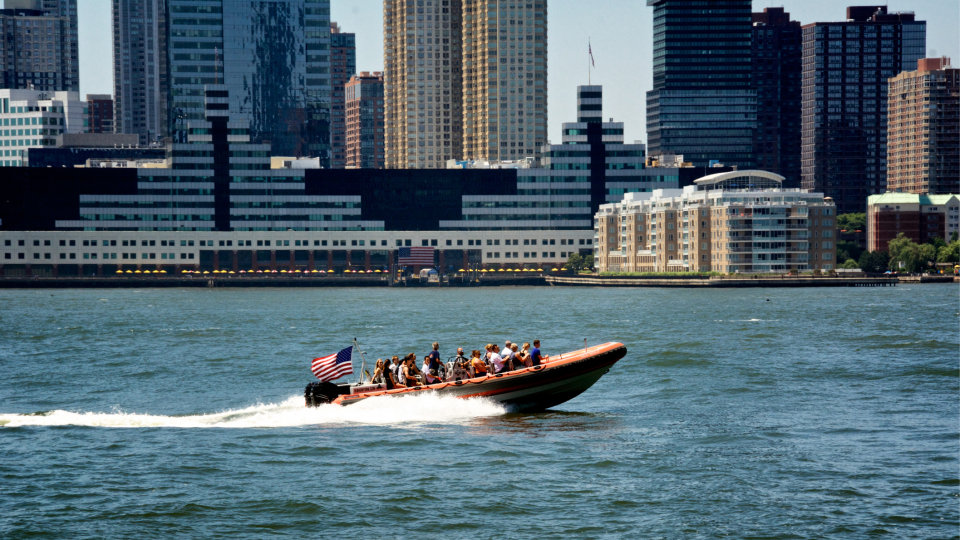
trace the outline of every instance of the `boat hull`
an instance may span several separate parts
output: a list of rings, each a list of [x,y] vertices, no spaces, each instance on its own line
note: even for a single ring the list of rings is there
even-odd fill
[[[373,397],[384,395],[408,395],[429,391],[460,398],[482,397],[503,404],[512,412],[536,412],[545,410],[572,399],[588,389],[609,371],[610,367],[626,355],[626,347],[620,343],[608,343],[552,357],[543,365],[501,374],[436,384],[430,386],[340,395],[331,401],[335,404],[348,405]]]

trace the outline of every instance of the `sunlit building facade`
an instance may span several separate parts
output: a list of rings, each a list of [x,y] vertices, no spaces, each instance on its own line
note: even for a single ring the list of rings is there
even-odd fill
[[[547,77],[548,73],[547,50],[547,1],[517,2],[492,2],[488,0],[463,0],[463,117],[464,159],[497,160],[512,160],[528,156],[535,156],[546,141],[547,116]]]
[[[384,0],[384,84],[386,107],[386,168],[401,168],[443,169],[447,160],[463,158],[463,111],[461,50],[462,44],[461,28],[462,0]]]
[[[829,270],[836,268],[835,220],[836,209],[832,201],[821,193],[811,193],[782,187],[783,177],[769,172],[750,170],[714,174],[696,180],[695,185],[679,189],[657,190],[651,193],[632,193],[625,195],[622,201],[602,206],[595,219],[595,259],[601,272],[689,272],[783,273],[788,271]]]

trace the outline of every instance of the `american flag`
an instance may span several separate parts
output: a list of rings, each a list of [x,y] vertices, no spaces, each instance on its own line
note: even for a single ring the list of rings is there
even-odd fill
[[[341,350],[336,354],[314,359],[311,367],[312,371],[317,378],[324,382],[334,380],[353,373],[352,366],[352,356],[353,346]]]
[[[434,247],[401,247],[399,250],[399,265],[433,266],[434,262]]]

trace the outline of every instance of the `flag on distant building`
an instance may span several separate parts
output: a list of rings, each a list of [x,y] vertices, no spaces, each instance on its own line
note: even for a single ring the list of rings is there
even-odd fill
[[[592,46],[588,41],[588,47],[589,55],[591,63],[592,66],[595,67],[594,59],[592,53]]]
[[[324,382],[334,380],[353,373],[352,366],[352,356],[353,346],[341,350],[336,354],[314,359],[312,363],[311,370],[317,378]]]
[[[399,265],[424,266],[434,266],[434,247],[401,247],[399,250]]]

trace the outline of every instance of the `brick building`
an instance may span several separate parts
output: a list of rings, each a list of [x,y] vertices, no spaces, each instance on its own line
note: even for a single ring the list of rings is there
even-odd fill
[[[892,191],[922,194],[939,194],[960,193],[960,69],[950,67],[950,58],[920,59],[916,70],[902,72],[889,80],[887,135],[887,188]]]
[[[355,34],[342,32],[337,22],[331,22],[331,76],[332,94],[331,117],[331,132],[330,136],[332,153],[331,168],[345,168],[346,162],[345,85],[356,72],[356,57]]]
[[[89,118],[88,127],[90,133],[114,133],[113,116],[113,100],[111,94],[101,95],[88,94],[86,98],[88,106],[88,114]]]
[[[352,77],[345,87],[345,165],[349,168],[385,168],[385,136],[383,77],[382,72],[363,72]]]
[[[886,251],[889,241],[895,238],[900,233],[918,243],[926,243],[938,236],[948,242],[951,235],[958,230],[960,219],[960,195],[926,195],[888,192],[884,194],[870,196],[867,205],[867,250],[872,251]]]

